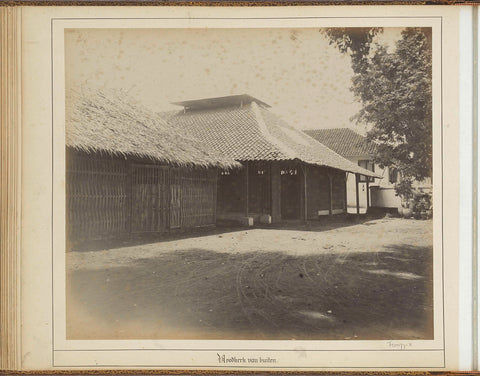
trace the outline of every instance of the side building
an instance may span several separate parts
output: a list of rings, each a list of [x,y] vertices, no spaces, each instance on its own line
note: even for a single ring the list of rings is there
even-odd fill
[[[395,186],[401,177],[395,168],[389,167],[381,168],[378,164],[374,163],[374,158],[377,150],[375,144],[367,141],[365,137],[348,128],[333,128],[329,129],[323,129],[305,130],[304,132],[344,157],[364,168],[372,171],[383,177],[380,179],[371,177],[367,179],[362,179],[360,186],[360,202],[362,212],[366,212],[369,207],[380,208],[390,210],[394,210],[401,206],[401,198],[395,194]],[[347,196],[349,212],[355,211],[355,181],[354,177],[349,177],[347,184]],[[431,190],[431,179],[420,182],[414,181],[414,187],[426,191]]]
[[[167,121],[176,127],[179,131],[188,133],[217,152],[241,163],[244,168],[237,170],[224,170],[220,172],[217,195],[217,214],[218,218],[239,220],[250,225],[256,221],[267,223],[276,222],[280,220],[309,220],[324,215],[347,213],[347,201],[346,182],[348,172],[360,180],[361,176],[380,177],[376,174],[346,159],[287,123],[269,110],[269,105],[247,94],[177,102],[173,104],[183,107],[181,111],[163,114]]]

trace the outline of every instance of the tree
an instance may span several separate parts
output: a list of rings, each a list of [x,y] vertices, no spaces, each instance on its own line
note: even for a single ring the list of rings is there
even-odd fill
[[[369,55],[372,42],[375,36],[383,31],[383,28],[373,27],[375,28],[364,28],[361,27],[357,28],[333,28],[321,29],[328,38],[331,45],[334,44],[341,52],[350,54],[352,62],[352,68],[355,74],[359,74],[369,65],[367,60]]]
[[[378,152],[374,160],[381,166],[396,167],[405,180],[422,180],[431,176],[432,166],[432,49],[430,28],[407,28],[403,30],[393,52],[389,52],[386,47],[377,44],[372,48],[373,37],[382,31],[377,28],[359,29],[329,29],[324,33],[330,38],[330,43],[336,45],[341,52],[350,54],[354,73],[351,90],[363,105],[356,117],[357,121],[372,125],[366,137],[378,145]]]

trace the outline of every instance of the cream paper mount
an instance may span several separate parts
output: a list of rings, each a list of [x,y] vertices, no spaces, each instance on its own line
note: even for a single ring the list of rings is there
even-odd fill
[[[390,6],[386,7],[164,8],[17,7],[22,40],[21,91],[22,230],[21,244],[21,343],[15,368],[26,370],[118,369],[123,368],[237,370],[458,370],[458,201],[450,199],[458,196],[459,127],[458,54],[459,8]],[[354,130],[360,138],[368,130],[349,123],[361,106],[351,91],[351,59],[329,43],[324,30],[383,28],[376,41],[393,51],[404,30],[422,30],[431,44],[431,90],[433,178],[431,182],[433,218],[416,220],[389,216],[363,217],[379,199],[394,183],[393,172],[373,168],[363,156],[349,156],[313,136],[315,129],[339,128]],[[119,226],[129,233],[113,237]]]

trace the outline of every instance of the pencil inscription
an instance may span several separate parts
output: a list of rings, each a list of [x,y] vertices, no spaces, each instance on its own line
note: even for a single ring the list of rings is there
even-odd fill
[[[393,341],[388,341],[387,343],[388,347],[399,350],[405,350],[412,347],[414,345],[410,342],[406,342],[408,343]]]

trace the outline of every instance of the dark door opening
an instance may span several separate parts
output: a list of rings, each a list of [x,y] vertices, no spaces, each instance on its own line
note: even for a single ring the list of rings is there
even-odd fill
[[[240,213],[245,211],[245,205],[244,201],[245,197],[245,178],[243,169],[238,169],[236,170],[221,171],[218,178],[217,195],[217,210],[222,213],[231,212],[236,212]]]
[[[249,213],[266,214],[270,214],[271,201],[270,194],[270,173],[269,166],[265,163],[257,162],[249,163],[249,177],[248,181],[249,185],[248,191],[249,195]]]
[[[301,204],[300,199],[301,195],[300,188],[301,190],[300,181],[300,171],[296,168],[287,168],[281,170],[281,215],[282,219],[300,219],[300,210]]]

